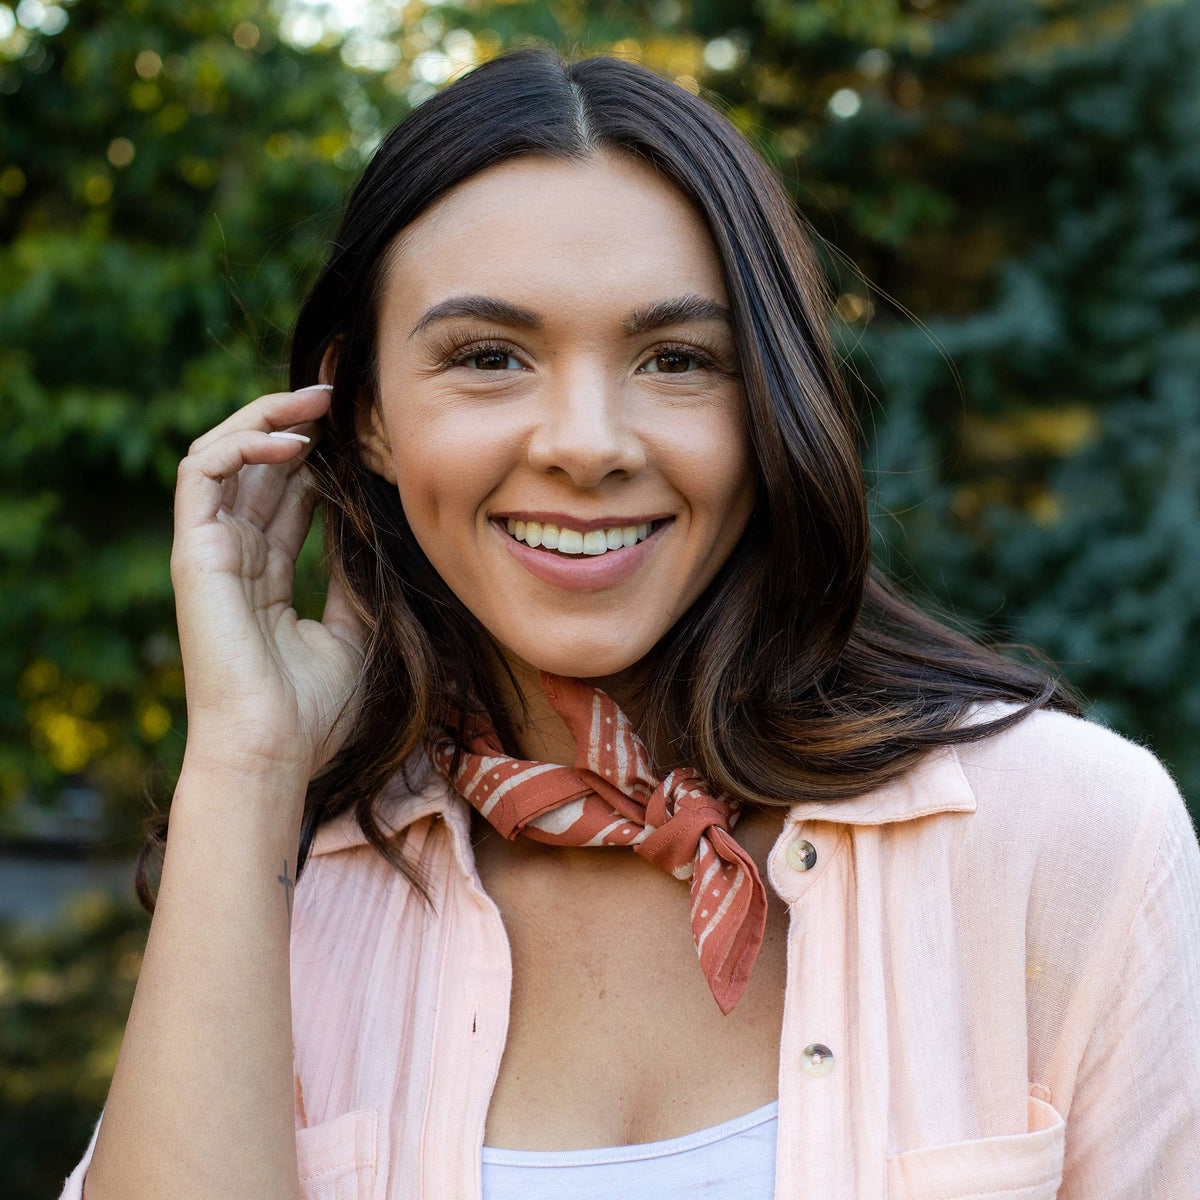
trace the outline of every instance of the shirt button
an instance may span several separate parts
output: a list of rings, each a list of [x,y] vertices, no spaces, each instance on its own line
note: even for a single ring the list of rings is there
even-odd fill
[[[829,1048],[821,1044],[809,1044],[802,1053],[802,1062],[804,1071],[811,1076],[818,1077],[826,1075],[833,1069],[834,1062],[832,1052]]]
[[[806,871],[812,868],[816,861],[817,855],[816,849],[808,840],[801,838],[792,842],[788,847],[786,855],[789,865],[798,871]]]

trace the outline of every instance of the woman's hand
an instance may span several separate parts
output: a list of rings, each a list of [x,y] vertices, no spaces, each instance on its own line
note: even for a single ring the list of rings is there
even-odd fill
[[[310,778],[340,747],[354,718],[353,702],[340,722],[337,714],[358,687],[366,631],[336,580],[331,580],[321,621],[299,619],[293,605],[295,562],[309,529],[317,497],[304,459],[309,445],[295,438],[270,436],[272,431],[290,431],[316,439],[318,419],[329,409],[330,389],[321,386],[260,396],[194,442],[178,468],[171,564],[187,698],[189,757],[267,771],[288,768]]]

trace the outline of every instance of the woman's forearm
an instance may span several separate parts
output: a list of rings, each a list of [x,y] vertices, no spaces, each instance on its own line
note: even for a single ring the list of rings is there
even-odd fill
[[[185,764],[174,797],[163,869],[145,954],[85,1186],[86,1200],[148,1200],[160,1198],[208,1200],[295,1200],[298,1190],[295,1132],[289,961],[289,937],[300,820],[306,783],[291,766],[215,764],[212,759]]]

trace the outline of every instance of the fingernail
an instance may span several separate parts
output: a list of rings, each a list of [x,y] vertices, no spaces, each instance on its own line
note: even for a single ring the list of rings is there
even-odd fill
[[[296,440],[305,443],[310,443],[311,439],[308,436],[288,431],[270,431],[268,435],[276,438]]]
[[[298,391],[313,390],[317,389],[332,390],[334,384],[330,383],[314,383],[296,390]]]

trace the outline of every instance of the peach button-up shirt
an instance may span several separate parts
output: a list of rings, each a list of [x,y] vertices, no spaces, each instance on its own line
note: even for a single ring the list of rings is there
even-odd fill
[[[768,861],[768,883],[789,907],[786,991],[780,1042],[775,1200],[1193,1200],[1200,1195],[1200,846],[1185,804],[1167,771],[1149,751],[1094,723],[1041,711],[996,736],[935,752],[895,783],[839,803],[794,803]],[[507,1034],[513,968],[503,921],[474,869],[468,805],[436,779],[411,793],[396,778],[386,794],[384,818],[434,883],[435,914],[371,848],[348,814],[321,827],[296,889],[291,940],[297,1142],[303,1200],[479,1200],[485,1121]],[[79,1200],[96,1133],[61,1195]],[[1004,710],[994,705],[975,708],[975,721]]]

